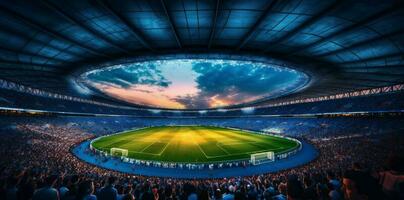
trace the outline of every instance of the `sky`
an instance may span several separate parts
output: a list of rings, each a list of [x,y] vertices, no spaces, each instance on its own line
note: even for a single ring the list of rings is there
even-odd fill
[[[159,60],[117,65],[87,72],[83,76],[86,83],[108,95],[131,103],[161,108],[182,109],[199,109],[223,107],[238,104],[251,102],[265,98],[275,97],[295,91],[302,87],[307,83],[308,77],[303,73],[287,68],[260,63],[247,61],[205,59],[174,59],[172,60]]]

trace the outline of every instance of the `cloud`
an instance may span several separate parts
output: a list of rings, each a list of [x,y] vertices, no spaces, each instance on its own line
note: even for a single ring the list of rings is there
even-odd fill
[[[153,64],[149,64],[145,66],[141,65],[131,64],[133,65],[128,65],[124,67],[121,66],[108,68],[94,71],[88,74],[87,73],[87,78],[93,82],[106,84],[109,85],[114,85],[123,88],[129,88],[134,85],[138,84],[159,86],[162,87],[168,87],[171,83],[170,81],[166,80],[161,71]]]
[[[193,60],[191,61],[173,60],[161,61],[149,62],[118,66],[93,71],[86,76],[91,83],[91,81],[104,91],[108,88],[110,93],[113,92],[115,97],[122,96],[128,101],[135,103],[141,103],[149,105],[168,108],[173,106],[190,109],[200,109],[226,106],[254,101],[258,100],[265,97],[278,96],[287,92],[292,91],[305,83],[305,78],[299,73],[290,70],[257,63],[238,61],[208,60]]]
[[[200,74],[196,80],[199,89],[209,94],[221,94],[231,92],[231,93],[238,92],[254,95],[270,91],[277,87],[281,86],[288,82],[293,81],[295,78],[290,72],[285,70],[277,71],[271,67],[255,67],[250,64],[239,65],[235,66],[227,63],[220,64],[204,63],[194,63],[193,70]]]
[[[192,109],[223,106],[242,103],[256,100],[263,97],[280,92],[291,86],[296,80],[296,74],[286,70],[281,70],[270,67],[255,67],[248,64],[237,65],[225,63],[216,64],[209,62],[198,62],[193,64],[193,70],[199,74],[196,78],[197,86],[200,92],[196,95],[192,96],[180,96],[175,98],[174,100],[183,104],[188,108],[194,108]]]
[[[192,95],[178,96],[174,98],[171,98],[172,101],[175,101],[183,105],[188,109],[193,109],[208,108],[210,107],[209,103],[209,99],[203,95],[197,94],[199,95],[190,96]]]

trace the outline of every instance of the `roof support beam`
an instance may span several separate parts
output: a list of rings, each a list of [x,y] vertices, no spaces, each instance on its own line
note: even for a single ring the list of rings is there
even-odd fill
[[[281,43],[289,39],[293,36],[295,35],[305,28],[306,28],[313,24],[323,17],[331,12],[337,8],[341,5],[341,1],[339,0],[335,0],[335,1],[323,10],[313,16],[309,19],[302,23],[297,27],[291,31],[290,31],[285,34],[280,38],[273,43],[268,45],[268,47],[263,51],[265,52],[269,51],[272,47]]]
[[[314,55],[317,57],[325,57],[327,56],[336,54],[359,47],[363,45],[366,45],[370,43],[384,40],[389,38],[390,37],[398,36],[404,34],[404,30],[399,30],[385,35],[381,35],[377,37],[367,40],[356,43],[353,44],[347,47],[341,48],[334,51],[327,52],[322,54]]]
[[[351,85],[360,87],[365,88],[372,88],[380,86],[378,85],[380,84],[370,83],[370,85],[368,81],[367,83],[369,84],[366,84],[362,82],[358,83],[359,82],[353,82],[355,83],[351,83]]]
[[[25,80],[28,76],[34,77],[38,76],[36,77],[52,78],[50,79],[61,80],[62,78],[62,76],[58,76],[57,74],[53,74],[49,73],[45,74],[41,73],[38,73],[34,71],[21,71],[21,73],[16,74],[15,71],[9,73],[9,71],[1,70],[0,68],[0,72],[3,74],[0,77],[10,78],[21,77],[21,80]],[[33,78],[31,79],[36,80],[36,78]]]
[[[59,59],[59,58],[45,56],[26,51],[18,51],[6,48],[7,47],[0,47],[0,51],[6,52],[10,53],[18,55],[16,56],[22,55],[20,56],[25,56],[34,57],[42,59],[49,60],[57,62],[68,63],[72,63],[71,61]]]
[[[59,85],[59,86],[63,87],[65,86],[64,83],[59,80],[61,78],[47,78],[47,77],[35,79],[23,79],[22,80],[23,76],[17,77],[19,76],[16,76],[6,80],[11,80],[9,81],[13,82],[26,86],[37,89],[37,86],[44,87],[56,86]]]
[[[264,21],[269,15],[271,10],[278,1],[279,0],[274,0],[269,3],[263,12],[263,13],[250,29],[247,33],[242,39],[242,40],[237,47],[236,50],[238,50],[242,49],[255,34],[257,29]]]
[[[79,42],[78,42],[67,37],[57,32],[51,30],[37,23],[36,23],[29,19],[7,8],[0,6],[0,12],[6,13],[6,14],[15,18],[29,26],[39,31],[47,34],[55,38],[59,39],[68,43],[73,44],[95,55],[105,57],[109,57],[106,55],[101,53],[94,49],[90,47],[85,46]]]
[[[59,15],[64,18],[71,23],[76,24],[80,27],[102,40],[112,47],[124,53],[129,54],[131,53],[127,50],[115,44],[114,41],[111,40],[93,29],[88,27],[78,20],[71,16],[67,13],[54,4],[49,1],[45,0],[41,0],[42,3],[53,11]]]
[[[214,16],[212,20],[212,26],[210,32],[208,44],[208,49],[210,49],[212,45],[213,40],[215,36],[215,32],[217,23],[217,20],[219,12],[221,5],[221,0],[216,0],[216,4]]]
[[[303,95],[305,96],[301,97],[303,99],[316,97],[327,96],[332,95],[337,93],[341,93],[341,91],[329,90],[325,90],[324,88],[316,87],[318,88],[313,88],[308,91]],[[300,99],[299,96],[296,98]]]
[[[295,51],[289,54],[288,56],[291,56],[305,50],[315,46],[333,38],[334,38],[342,34],[353,30],[357,28],[365,25],[369,23],[385,16],[386,15],[390,14],[399,8],[401,7],[397,5],[394,5],[377,13],[355,23],[331,34],[312,43],[307,45],[305,45],[299,48]]]
[[[399,65],[399,64],[397,65],[393,65],[377,66],[368,66],[352,67],[339,67],[343,70],[359,70],[364,69],[364,70],[381,69],[391,69],[404,68],[404,65]]]
[[[344,81],[348,79],[347,78],[350,80],[364,81],[371,82],[378,82],[392,84],[396,84],[401,83],[403,82],[397,81],[383,80],[367,78],[358,78],[346,76],[339,78],[336,79]]]
[[[18,68],[18,66],[17,66],[13,68],[0,66],[0,71],[13,71],[13,73],[24,73],[28,71],[29,72],[41,74],[56,74],[58,75],[62,74],[57,70],[51,71],[46,71],[38,69],[30,68]],[[1,61],[0,60],[0,65],[8,65],[8,63]]]
[[[152,51],[155,51],[148,42],[144,38],[141,34],[139,30],[120,12],[118,12],[106,1],[96,0],[98,4],[102,6],[103,8],[120,21],[127,27],[128,27],[130,31],[141,44],[146,48]]]
[[[337,63],[343,67],[343,65],[349,64],[352,64],[364,62],[377,60],[381,59],[385,59],[388,58],[402,56],[400,57],[404,58],[404,55],[400,52],[396,53],[386,55],[382,55],[374,57],[364,58],[365,59],[350,61]]]
[[[0,64],[12,65],[19,66],[17,65],[31,66],[36,67],[36,66],[40,67],[53,68],[60,69],[61,67],[62,66],[57,66],[49,64],[43,64],[27,62],[18,61],[14,61],[2,60],[0,58]]]
[[[176,42],[180,49],[181,47],[182,49],[182,46],[179,36],[175,27],[173,23],[173,20],[169,12],[168,11],[166,4],[164,0],[161,0],[161,4],[165,13],[171,29],[174,35]]]
[[[370,76],[387,77],[403,77],[404,79],[404,74],[387,73],[375,72],[356,72],[344,71],[339,73],[346,74],[358,74],[362,76],[360,77],[366,76]]]
[[[57,73],[42,71],[38,70],[26,69],[15,69],[17,70],[10,69],[6,69],[0,68],[0,72],[8,77],[15,75],[18,75],[25,74],[25,76],[32,75],[38,76],[45,75],[50,75],[56,76],[60,75]],[[6,73],[10,71],[11,71],[10,75],[7,74],[9,73]]]
[[[42,46],[45,47],[54,49],[66,54],[72,55],[73,57],[84,58],[86,57],[81,54],[71,51],[67,50],[74,44],[69,44],[65,47],[60,47],[56,45],[52,45],[41,40],[35,37],[37,35],[36,33],[40,33],[40,31],[35,31],[34,37],[30,37],[28,36],[23,34],[23,33],[6,28],[8,30],[3,30],[5,33],[13,35],[23,39],[27,41],[24,46],[25,47],[28,43],[33,42],[37,43]]]
[[[364,82],[366,81],[359,81],[361,82],[356,81],[346,80],[343,81],[339,80],[341,81],[336,81],[330,82],[330,84],[334,84],[336,85],[343,84],[347,84],[355,86],[367,87],[369,88],[376,87],[381,84],[379,84],[367,81],[365,85]]]
[[[325,90],[326,91],[330,91],[328,90],[333,89],[332,91],[350,90],[357,90],[358,88],[351,85],[350,86],[344,85],[325,85],[318,88],[320,88]]]

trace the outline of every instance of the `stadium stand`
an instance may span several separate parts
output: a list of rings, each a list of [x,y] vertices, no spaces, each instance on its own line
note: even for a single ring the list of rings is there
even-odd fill
[[[402,119],[395,119],[383,118],[377,120],[371,119],[357,119],[353,122],[350,118],[275,118],[231,119],[165,119],[123,118],[113,121],[108,118],[76,117],[24,118],[2,117],[3,127],[8,124],[7,128],[2,128],[1,155],[9,155],[3,158],[0,165],[8,167],[2,169],[1,182],[3,190],[2,194],[5,200],[7,195],[31,197],[35,189],[46,183],[47,178],[56,178],[52,184],[53,188],[58,189],[62,199],[76,198],[81,195],[100,194],[100,190],[108,178],[112,176],[118,178],[114,183],[118,196],[133,195],[138,198],[144,195],[158,195],[162,198],[185,198],[190,195],[188,189],[192,187],[192,192],[200,198],[204,195],[222,197],[232,194],[229,189],[233,187],[233,195],[240,195],[246,198],[272,198],[276,196],[289,195],[281,187],[290,187],[289,183],[295,181],[301,191],[296,194],[301,197],[308,195],[315,199],[337,195],[341,197],[345,194],[340,188],[347,178],[357,181],[372,180],[376,184],[366,181],[360,183],[367,189],[359,194],[363,195],[374,196],[370,188],[379,186],[384,190],[385,194],[397,197],[399,190],[392,188],[390,184],[395,184],[382,179],[383,176],[389,176],[389,181],[401,181],[400,175],[394,175],[403,168],[401,154],[404,140],[400,134]],[[200,123],[226,126],[237,125],[244,128],[259,129],[279,124],[279,129],[289,134],[299,134],[313,144],[320,152],[320,157],[308,165],[275,173],[249,177],[235,177],[227,179],[201,180],[178,180],[167,178],[154,178],[130,175],[103,169],[80,161],[69,152],[70,147],[84,140],[95,137],[93,133],[105,134],[122,130],[134,126],[162,125],[167,123],[190,124]],[[94,184],[95,190],[86,194],[81,193],[78,187],[84,187],[89,181]],[[102,123],[102,127],[93,126]]]

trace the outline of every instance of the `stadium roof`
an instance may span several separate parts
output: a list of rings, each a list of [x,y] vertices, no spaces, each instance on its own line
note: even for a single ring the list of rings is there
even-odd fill
[[[404,83],[404,63],[403,59],[404,41],[404,10],[402,1],[384,0],[336,0],[332,1],[316,0],[198,0],[137,0],[105,1],[37,0],[33,1],[13,0],[0,1],[0,78],[36,88],[75,96],[80,95],[71,86],[69,79],[74,71],[83,66],[143,55],[156,55],[169,53],[222,52],[240,54],[253,54],[270,57],[311,66],[310,70],[316,72],[315,83],[306,89],[294,94],[283,97],[285,100],[297,97],[303,98],[328,95],[367,88]]]

